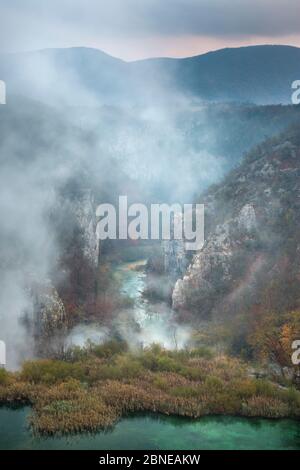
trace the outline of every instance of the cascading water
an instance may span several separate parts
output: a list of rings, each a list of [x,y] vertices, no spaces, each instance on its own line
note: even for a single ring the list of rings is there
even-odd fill
[[[143,296],[146,280],[145,266],[147,261],[142,260],[134,263],[123,263],[114,267],[114,273],[120,285],[120,291],[130,302],[130,306],[119,311],[114,322],[114,328],[123,339],[133,348],[146,347],[154,343],[159,344],[168,349],[183,349],[187,344],[190,337],[190,327],[178,325],[174,317],[174,313],[166,302],[152,303]],[[95,324],[93,325],[80,325],[74,328],[67,339],[67,346],[74,345],[82,347],[89,341],[98,344],[104,343],[109,338],[110,334],[108,329]]]

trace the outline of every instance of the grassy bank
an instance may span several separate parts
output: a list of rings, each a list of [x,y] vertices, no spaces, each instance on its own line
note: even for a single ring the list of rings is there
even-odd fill
[[[125,344],[112,342],[102,346],[93,347],[88,350],[74,350],[64,361],[42,360],[24,363],[22,370],[15,374],[0,370],[0,400],[2,404],[26,403],[32,405],[33,409],[30,423],[34,431],[44,434],[67,433],[85,431],[93,431],[110,427],[122,416],[135,411],[148,411],[196,418],[210,414],[252,416],[273,418],[290,417],[300,418],[300,392],[292,388],[284,389],[269,381],[248,377],[247,365],[235,359],[222,356],[214,357],[207,349],[173,352],[163,350],[156,346],[134,354],[127,351]]]

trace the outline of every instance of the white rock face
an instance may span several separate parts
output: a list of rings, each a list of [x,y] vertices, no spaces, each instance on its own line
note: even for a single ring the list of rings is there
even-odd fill
[[[240,211],[237,217],[229,219],[222,224],[217,225],[207,240],[202,250],[194,256],[193,260],[182,279],[177,280],[172,295],[173,309],[183,309],[189,304],[190,298],[196,294],[199,298],[203,300],[203,309],[208,309],[212,298],[217,296],[219,287],[224,288],[229,285],[232,279],[232,269],[234,261],[234,256],[240,248],[241,242],[237,236],[242,232],[244,237],[251,233],[256,227],[256,217],[254,207],[250,204],[246,204]]]
[[[39,300],[41,304],[41,310],[40,316],[44,329],[55,329],[59,328],[63,326],[66,319],[66,315],[64,306],[62,301],[58,294],[57,290],[50,284],[44,288],[43,292],[41,292]]]
[[[100,246],[96,234],[96,220],[94,202],[92,195],[90,191],[86,191],[81,198],[74,203],[73,210],[79,225],[83,232],[84,244],[84,254],[87,258],[94,266],[98,265],[99,252]]]
[[[278,265],[268,250],[270,245],[281,240],[282,246],[293,243],[293,239],[286,240],[281,231],[284,226],[284,217],[288,214],[291,220],[299,212],[300,205],[299,186],[299,145],[286,141],[280,144],[263,146],[254,154],[249,154],[242,165],[230,175],[204,199],[205,209],[209,208],[209,224],[207,228],[206,241],[202,250],[194,256],[193,260],[183,277],[176,282],[173,294],[173,308],[179,309],[195,310],[200,317],[203,309],[206,313],[222,312],[226,306],[239,308],[238,302],[242,302],[243,296],[247,295],[247,300],[250,304],[255,301],[262,287],[261,279],[269,282],[273,275],[277,276],[283,268]],[[290,261],[296,277],[299,270],[297,266],[298,250]],[[296,142],[296,134],[292,134],[292,139]],[[283,250],[282,257],[286,257],[286,251]]]
[[[212,293],[214,285],[211,275],[214,270],[218,270],[225,283],[230,279],[229,264],[229,259],[232,255],[232,249],[229,242],[227,226],[220,226],[213,237],[208,240],[201,252],[197,253],[194,257],[192,262],[183,278],[178,280],[175,285],[172,296],[173,309],[179,309],[184,308],[189,302],[190,289],[201,291],[204,298]]]
[[[30,288],[30,293],[33,299],[33,311],[31,315],[32,328],[35,334],[43,336],[48,335],[63,327],[66,321],[66,314],[64,305],[57,291],[49,279],[42,282],[33,282]]]
[[[257,225],[256,221],[256,217],[255,210],[252,204],[246,204],[241,210],[239,215],[238,218],[238,225],[240,229],[249,232],[256,229],[256,225]]]
[[[185,244],[183,240],[171,240],[163,242],[164,256],[164,265],[165,271],[169,274],[171,278],[176,279],[184,273],[187,267],[186,253],[185,248]]]

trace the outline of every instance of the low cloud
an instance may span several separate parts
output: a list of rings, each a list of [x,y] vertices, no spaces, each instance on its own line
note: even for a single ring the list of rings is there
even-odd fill
[[[25,49],[37,49],[45,47],[59,47],[79,45],[98,47],[119,55],[133,58],[143,55],[140,42],[132,51],[132,41],[145,41],[145,54],[160,55],[160,47],[150,49],[149,42],[161,44],[163,51],[173,53],[172,47],[165,47],[171,37],[178,45],[188,37],[201,38],[214,44],[221,39],[227,44],[235,40],[252,42],[257,38],[281,42],[285,37],[294,38],[294,43],[300,43],[299,0],[190,0],[91,0],[87,3],[82,0],[53,0],[47,3],[34,0],[0,0],[0,29],[1,33],[0,50],[4,52]]]

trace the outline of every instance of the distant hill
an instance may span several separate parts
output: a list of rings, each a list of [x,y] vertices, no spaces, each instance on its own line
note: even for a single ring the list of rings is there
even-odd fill
[[[18,54],[0,55],[0,78],[7,82],[8,94],[21,94],[53,104],[83,105],[158,104],[186,100],[251,102],[255,104],[291,103],[291,85],[294,80],[300,79],[300,49],[294,46],[254,46],[219,50],[198,56],[184,59],[172,59],[164,58],[143,60],[129,63],[112,57],[98,50],[86,48],[52,49]]]

